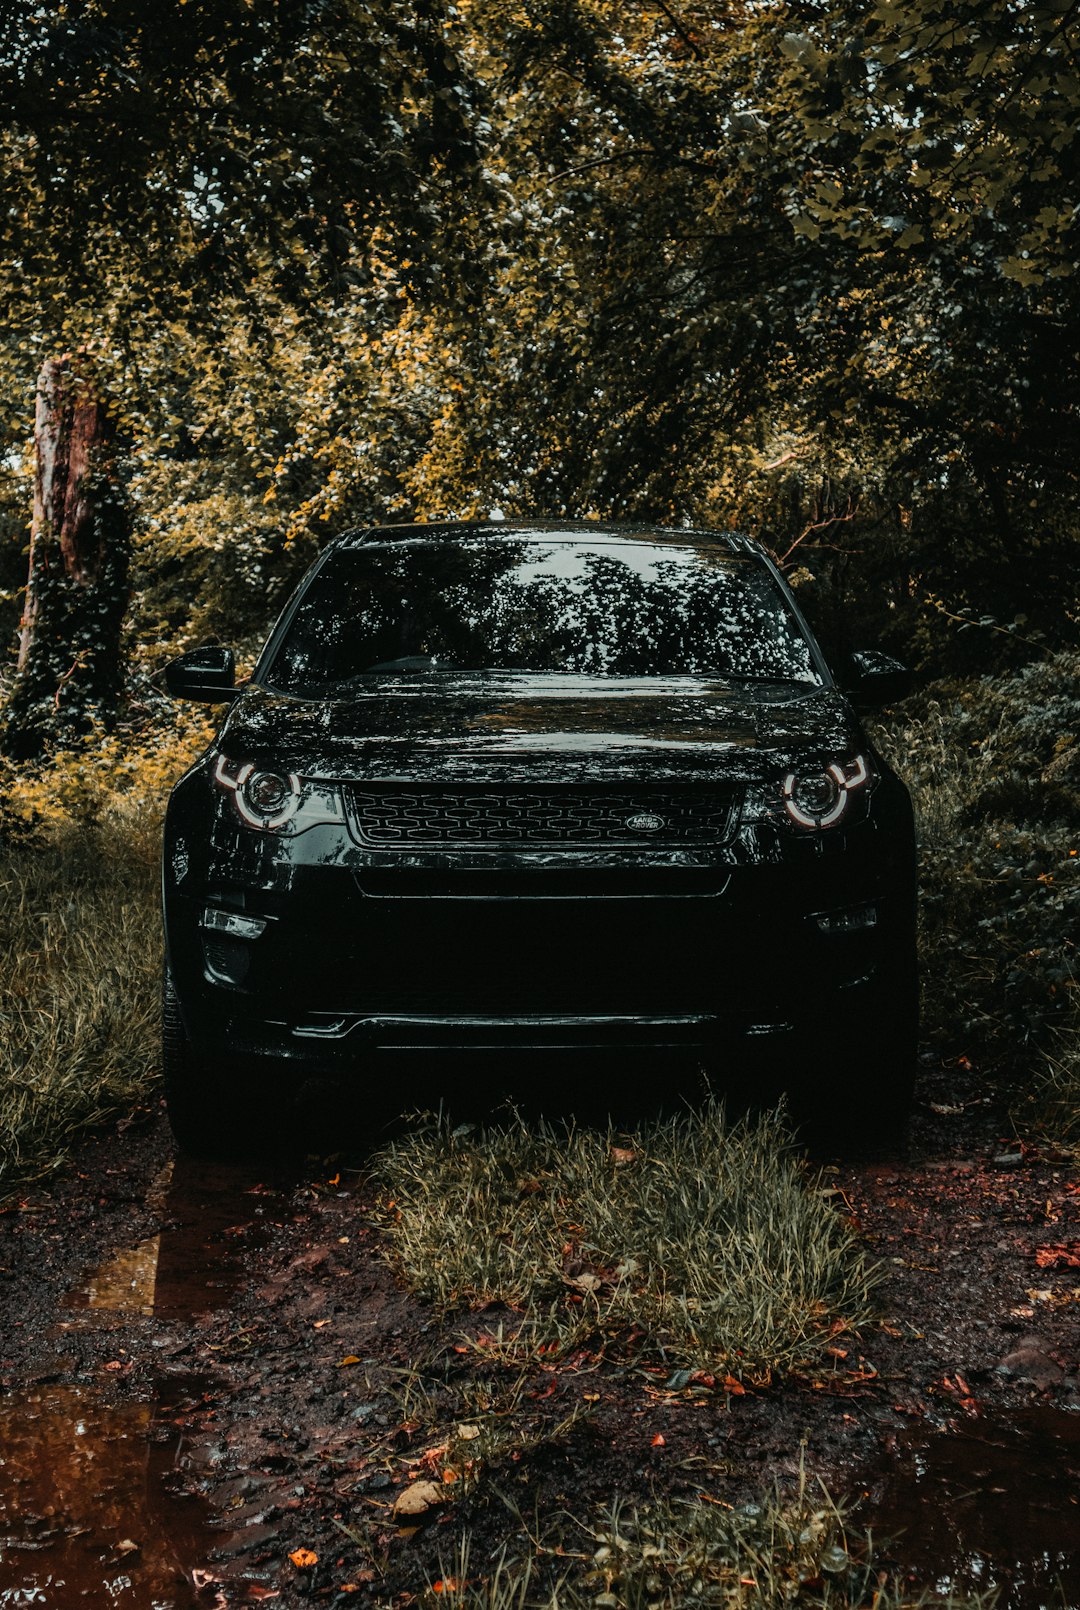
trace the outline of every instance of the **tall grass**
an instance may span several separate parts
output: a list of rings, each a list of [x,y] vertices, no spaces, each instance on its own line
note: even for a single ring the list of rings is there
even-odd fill
[[[567,1345],[588,1329],[637,1329],[672,1363],[753,1380],[814,1357],[835,1328],[856,1327],[871,1318],[875,1272],[789,1143],[786,1130],[774,1114],[728,1127],[721,1108],[710,1104],[626,1136],[578,1128],[528,1127],[520,1120],[463,1135],[440,1125],[406,1136],[382,1152],[374,1164],[386,1187],[392,1249],[409,1281],[443,1305],[510,1303],[524,1311],[519,1340]]]
[[[161,954],[158,878],[161,815],[170,784],[208,739],[205,714],[178,711],[171,704],[139,732],[98,735],[78,750],[57,753],[35,768],[21,771],[4,762],[0,783],[0,1197],[59,1165],[80,1135],[114,1114],[129,1112],[151,1093],[159,1064],[158,1010]]]
[[[48,843],[7,850],[0,860],[0,1146],[0,1193],[59,1164],[74,1138],[109,1115],[129,1110],[150,1091],[158,1066],[157,1016],[160,958],[156,857],[144,829],[114,821],[99,825],[70,825],[52,834]]]

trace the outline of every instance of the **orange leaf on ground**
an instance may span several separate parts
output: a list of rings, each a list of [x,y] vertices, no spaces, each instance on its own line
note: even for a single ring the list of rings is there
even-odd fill
[[[652,1447],[666,1446],[665,1439],[662,1434],[657,1433],[652,1440]]]
[[[295,1566],[303,1569],[310,1568],[318,1563],[318,1556],[311,1550],[304,1548],[299,1548],[289,1554],[290,1559]]]
[[[1036,1251],[1035,1262],[1040,1267],[1056,1267],[1060,1266],[1080,1268],[1080,1243],[1075,1243],[1069,1246],[1061,1245],[1042,1247]]]

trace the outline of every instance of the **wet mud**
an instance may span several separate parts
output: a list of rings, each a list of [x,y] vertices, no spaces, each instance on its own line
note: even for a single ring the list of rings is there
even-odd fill
[[[155,1233],[110,1251],[64,1292],[46,1338],[68,1349],[91,1333],[111,1353],[93,1373],[58,1353],[53,1372],[5,1393],[0,1402],[0,1607],[118,1606],[128,1610],[196,1610],[216,1575],[203,1564],[208,1554],[228,1548],[228,1534],[205,1494],[206,1422],[213,1417],[211,1379],[196,1372],[142,1365],[137,1396],[119,1390],[146,1344],[149,1357],[170,1347],[158,1328],[148,1336],[143,1321],[202,1321],[229,1303],[267,1232],[266,1207],[283,1202],[282,1182],[267,1184],[253,1172],[170,1157],[149,1179],[141,1206],[158,1224]]]
[[[394,1280],[361,1172],[317,1163],[283,1172],[192,1163],[176,1157],[162,1117],[85,1146],[68,1175],[0,1215],[0,1605],[174,1610],[254,1604],[405,1602],[443,1574],[464,1527],[482,1558],[506,1540],[510,1504],[539,1519],[585,1515],[617,1494],[629,1504],[661,1493],[741,1503],[809,1471],[857,1506],[852,1526],[896,1538],[887,1556],[920,1587],[998,1593],[1002,1610],[1080,1607],[1080,1270],[1056,1253],[1080,1238],[1080,1193],[1069,1161],[1016,1143],[982,1095],[976,1074],[929,1069],[909,1152],[855,1163],[824,1160],[823,1185],[887,1269],[883,1326],[840,1344],[818,1372],[738,1397],[698,1392],[653,1362],[583,1354],[527,1383],[515,1413],[533,1441],[528,1456],[505,1453],[416,1527],[399,1526],[392,1505],[409,1480],[432,1469],[439,1425],[474,1394],[502,1386],[476,1341],[497,1325],[497,1313],[442,1321]]]

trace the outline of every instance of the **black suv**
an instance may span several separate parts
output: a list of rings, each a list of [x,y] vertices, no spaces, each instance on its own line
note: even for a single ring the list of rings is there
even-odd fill
[[[836,1118],[899,1117],[910,1095],[917,1023],[913,823],[908,791],[869,743],[852,706],[886,702],[903,692],[904,668],[872,651],[852,656],[840,689],[787,586],[760,546],[741,536],[637,525],[536,521],[397,526],[344,535],[315,562],[272,633],[249,682],[237,690],[231,650],[194,650],[166,669],[173,695],[232,705],[212,746],[173,789],[164,834],[164,1067],[170,1116],[180,1143],[197,1146],[258,1110],[263,1091],[330,1075],[380,1095],[392,1086],[396,1050],[683,1046],[702,1059],[731,1046],[773,1045],[792,1085],[814,1090]]]

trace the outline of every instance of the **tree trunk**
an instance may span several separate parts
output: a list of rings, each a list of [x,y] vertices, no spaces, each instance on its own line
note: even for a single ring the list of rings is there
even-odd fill
[[[83,352],[47,359],[39,376],[35,425],[35,484],[28,578],[17,668],[3,720],[3,744],[10,754],[25,756],[39,754],[49,742],[76,739],[114,711],[122,683],[120,636],[126,602],[131,533],[130,510],[117,476],[115,457],[115,419],[102,393],[89,356]]]

